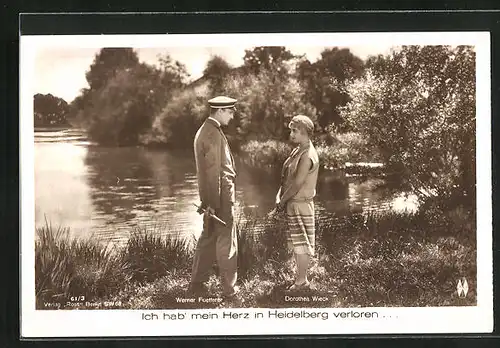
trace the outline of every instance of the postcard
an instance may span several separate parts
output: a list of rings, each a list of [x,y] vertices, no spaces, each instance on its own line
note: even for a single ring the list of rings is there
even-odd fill
[[[335,33],[112,35],[37,35],[20,37],[21,289],[21,334],[22,338],[77,337],[198,336],[465,333],[485,333],[493,330],[492,262],[490,37],[488,32]]]

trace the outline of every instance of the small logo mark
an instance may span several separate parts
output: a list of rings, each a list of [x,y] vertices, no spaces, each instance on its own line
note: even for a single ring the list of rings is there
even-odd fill
[[[459,297],[465,298],[468,292],[469,288],[468,289],[468,284],[465,278],[462,278],[462,279],[458,281],[457,288],[457,293]]]

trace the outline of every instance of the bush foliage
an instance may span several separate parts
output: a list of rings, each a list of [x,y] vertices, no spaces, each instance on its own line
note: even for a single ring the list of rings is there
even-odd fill
[[[156,116],[152,124],[151,130],[142,136],[139,140],[144,144],[161,144],[176,148],[191,148],[193,143],[196,132],[201,125],[203,121],[208,115],[208,111],[206,105],[206,98],[201,96],[190,90],[178,91],[174,96]]]
[[[286,140],[288,136],[287,126],[291,118],[298,114],[308,115],[314,122],[316,118],[315,110],[310,104],[302,102],[303,88],[297,80],[290,76],[273,71],[263,70],[258,75],[238,76],[227,80],[224,87],[224,92],[238,99],[237,110],[237,115],[239,123],[239,136],[246,140],[254,139],[265,140],[273,139],[278,140]]]
[[[393,51],[390,55],[375,57],[369,60],[367,73],[348,88],[352,101],[344,108],[343,115],[355,130],[365,135],[373,145],[377,147],[383,159],[404,181],[407,187],[418,193],[429,192],[442,196],[458,191],[473,198],[475,194],[475,56],[472,47],[462,46],[457,47],[437,46],[404,46],[401,50]]]

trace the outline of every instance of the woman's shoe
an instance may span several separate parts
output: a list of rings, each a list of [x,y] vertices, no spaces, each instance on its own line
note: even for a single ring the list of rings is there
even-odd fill
[[[300,284],[293,283],[293,284],[286,289],[289,291],[306,290],[310,290],[311,289],[311,285],[309,281],[306,281]]]

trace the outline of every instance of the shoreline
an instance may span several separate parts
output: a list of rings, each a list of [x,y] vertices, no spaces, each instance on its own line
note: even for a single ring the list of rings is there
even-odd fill
[[[76,128],[70,125],[54,125],[52,126],[34,126],[34,132],[41,132],[58,131],[71,129],[75,129]]]
[[[290,145],[286,142],[276,142],[280,148],[276,149],[277,153],[270,156],[258,147],[267,146],[268,141],[258,140],[250,140],[234,151],[235,155],[239,156],[242,161],[247,165],[266,172],[275,171],[275,167],[280,165],[288,153],[284,148]],[[385,178],[391,174],[385,172],[385,166],[382,162],[361,160],[357,162],[350,160],[335,165],[323,157],[321,160],[323,163],[320,170],[336,175],[339,179],[356,178]],[[165,150],[182,153],[187,152],[191,153],[192,149],[181,148],[164,143],[148,143],[138,142],[137,144],[125,145],[106,145],[94,143],[96,145],[105,148],[142,148],[146,150]],[[53,126],[51,127],[35,127],[34,133],[49,132],[55,132],[74,129],[80,130],[84,129],[71,126]],[[338,150],[332,145],[319,146],[320,150],[320,157],[324,153],[332,153]],[[279,156],[273,160],[273,156]],[[254,148],[257,143],[258,149]]]

